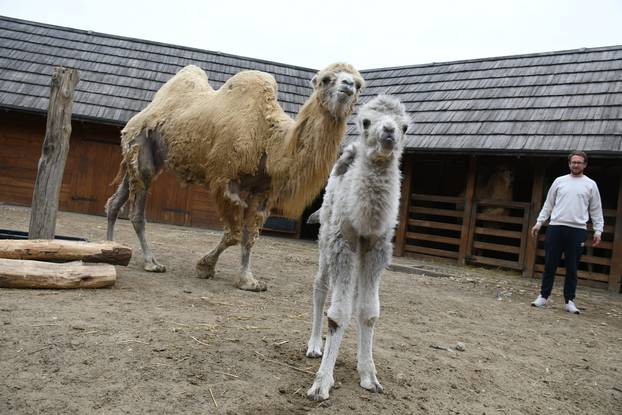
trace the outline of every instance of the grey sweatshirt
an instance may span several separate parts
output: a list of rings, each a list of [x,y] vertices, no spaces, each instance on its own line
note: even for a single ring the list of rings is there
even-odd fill
[[[536,221],[540,225],[550,217],[550,225],[562,225],[577,228],[586,229],[586,223],[591,216],[594,232],[600,235],[603,231],[604,223],[600,195],[596,182],[584,175],[576,177],[568,174],[556,178],[548,192],[546,200]]]

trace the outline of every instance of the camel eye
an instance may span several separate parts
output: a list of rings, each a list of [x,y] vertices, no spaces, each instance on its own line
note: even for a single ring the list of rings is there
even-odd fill
[[[325,85],[329,83],[330,83],[331,79],[330,76],[327,76],[323,77],[321,81]]]
[[[402,127],[403,134],[404,132],[405,134],[408,129],[408,125],[405,125],[403,126]]]
[[[363,121],[363,125],[364,129],[370,128],[369,127],[371,123],[372,122],[368,119],[364,119]]]
[[[356,89],[359,90],[360,90],[362,86],[361,82],[357,81],[356,80],[355,85]]]

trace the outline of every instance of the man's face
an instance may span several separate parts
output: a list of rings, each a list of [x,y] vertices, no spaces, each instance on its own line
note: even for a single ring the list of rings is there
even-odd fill
[[[569,165],[570,170],[572,175],[578,176],[579,175],[583,174],[583,172],[586,166],[586,164],[582,156],[577,155],[573,155],[570,160]]]

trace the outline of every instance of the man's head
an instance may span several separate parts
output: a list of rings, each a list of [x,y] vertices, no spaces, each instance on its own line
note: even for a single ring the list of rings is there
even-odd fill
[[[586,153],[581,151],[574,151],[568,155],[568,160],[569,166],[572,176],[582,176],[583,172],[587,165],[588,158]]]

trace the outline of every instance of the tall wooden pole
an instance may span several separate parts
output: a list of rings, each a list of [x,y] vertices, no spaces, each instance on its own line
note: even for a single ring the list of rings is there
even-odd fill
[[[74,91],[79,79],[78,71],[70,68],[56,67],[52,77],[45,138],[42,147],[42,154],[38,164],[38,170],[33,193],[29,231],[29,239],[50,239],[54,238],[60,191],[65,164],[69,148],[69,141],[71,133],[71,120]]]
[[[622,172],[619,175],[619,180],[617,204],[616,219],[614,231],[613,249],[612,250],[611,263],[608,287],[610,291],[619,293],[621,289],[622,269]]]
[[[408,222],[410,217],[409,212],[411,197],[411,188],[413,165],[413,156],[405,154],[403,160],[403,174],[401,194],[399,214],[399,221],[395,236],[394,249],[394,255],[399,257],[403,256],[406,243],[406,237],[408,226]]]
[[[465,265],[467,256],[470,254],[469,249],[469,240],[473,237],[470,233],[472,226],[471,226],[475,219],[476,212],[473,211],[473,205],[475,196],[475,192],[477,173],[477,160],[475,156],[469,157],[468,171],[465,192],[463,219],[461,229],[459,250],[458,257],[458,265]]]
[[[536,160],[535,163],[534,175],[532,183],[531,202],[529,220],[527,226],[530,228],[534,226],[543,204],[544,194],[544,182],[546,170],[544,162],[540,160]],[[527,240],[525,251],[525,261],[522,274],[523,276],[532,278],[534,276],[534,272],[537,255],[538,241],[538,237],[534,238],[529,233]]]

